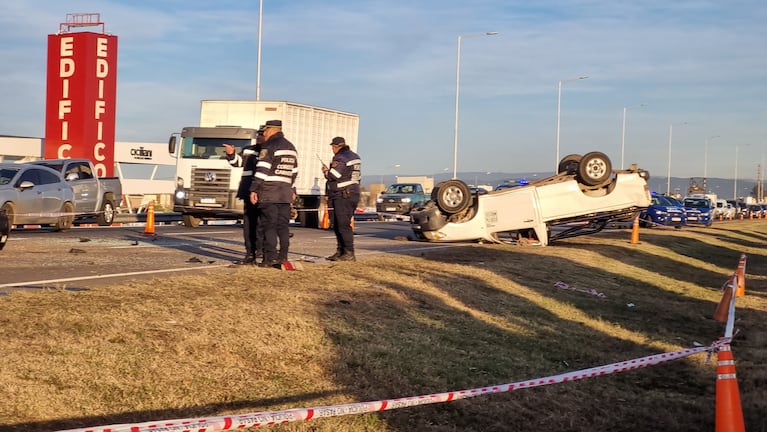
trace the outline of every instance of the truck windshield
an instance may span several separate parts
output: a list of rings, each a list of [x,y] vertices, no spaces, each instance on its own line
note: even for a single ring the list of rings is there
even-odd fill
[[[183,137],[181,152],[181,158],[204,159],[225,159],[225,149],[223,144],[230,144],[235,146],[235,153],[240,153],[243,147],[251,144],[251,140],[247,139],[217,138],[210,138],[188,137]]]

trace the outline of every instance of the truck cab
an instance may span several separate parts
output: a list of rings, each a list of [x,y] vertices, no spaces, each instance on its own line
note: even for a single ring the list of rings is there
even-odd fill
[[[220,127],[184,127],[180,134],[175,134],[170,137],[168,145],[169,153],[177,158],[176,168],[177,176],[174,197],[173,211],[182,214],[183,224],[188,227],[198,227],[203,219],[238,219],[242,217],[244,203],[236,198],[236,192],[244,169],[230,166],[226,158],[223,143],[235,146],[235,153],[240,153],[245,146],[256,144],[257,129],[230,126]]]

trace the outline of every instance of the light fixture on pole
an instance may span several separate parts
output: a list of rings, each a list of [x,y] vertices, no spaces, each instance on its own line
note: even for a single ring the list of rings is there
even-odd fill
[[[554,174],[557,174],[559,164],[560,160],[560,124],[561,102],[561,94],[562,84],[568,82],[587,79],[590,78],[587,76],[580,76],[580,77],[564,80],[559,80],[558,83],[557,110],[556,138],[556,154],[555,169]]]
[[[709,142],[716,138],[717,138],[721,137],[718,135],[714,135],[712,136],[708,136],[705,141],[704,152],[704,169],[703,178],[706,179],[707,177],[707,163],[708,155],[707,157],[708,150],[708,146]]]
[[[483,33],[462,35],[458,35],[457,40],[456,72],[455,110],[454,135],[454,147],[453,151],[454,155],[453,168],[453,179],[457,179],[457,163],[458,141],[459,119],[459,100],[460,78],[460,67],[461,45],[462,38],[467,37],[476,37],[497,35],[499,32],[487,32]]]
[[[686,125],[688,122],[680,122],[682,123],[670,124],[669,127],[668,152],[668,162],[667,185],[667,195],[670,195],[670,187],[671,165],[671,156],[672,134],[674,125]]]
[[[263,0],[259,0],[259,7],[258,30],[258,37],[257,60],[257,72],[256,95],[256,100],[259,101],[260,99],[260,94],[261,90],[260,86],[261,70],[261,50],[262,28],[262,12]]]
[[[628,107],[624,107],[623,110],[622,131],[621,134],[621,169],[625,169],[624,160],[625,139],[626,127],[626,123],[627,111]],[[637,106],[641,108],[647,105],[643,103]]]

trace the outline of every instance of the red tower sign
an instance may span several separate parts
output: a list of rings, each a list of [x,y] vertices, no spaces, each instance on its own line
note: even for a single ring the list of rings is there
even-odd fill
[[[117,37],[104,33],[104,23],[100,21],[100,14],[67,14],[66,23],[61,23],[59,33],[48,36],[47,81],[44,157],[48,159],[67,158],[87,158],[92,160],[99,176],[112,176],[114,167],[114,143],[116,104]],[[72,30],[100,25],[101,33]]]

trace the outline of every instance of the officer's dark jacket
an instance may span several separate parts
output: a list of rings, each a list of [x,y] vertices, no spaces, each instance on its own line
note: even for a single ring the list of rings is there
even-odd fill
[[[328,198],[333,198],[341,196],[348,198],[349,196],[359,198],[360,190],[361,168],[361,158],[347,146],[344,146],[339,152],[335,154],[332,160],[331,165],[325,175],[327,182]]]
[[[232,155],[227,154],[226,157],[232,167],[243,167],[243,171],[240,180],[236,197],[245,200],[249,200],[250,187],[254,177],[259,154],[261,150],[261,145],[259,144],[244,146],[240,154],[233,153]]]
[[[298,172],[298,161],[297,152],[293,144],[285,138],[283,132],[278,132],[262,145],[262,149],[259,154],[256,166],[256,172],[249,190],[258,194],[258,203],[292,203],[293,188]]]

